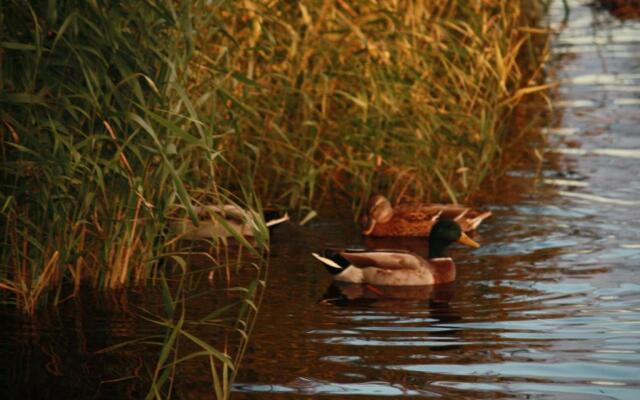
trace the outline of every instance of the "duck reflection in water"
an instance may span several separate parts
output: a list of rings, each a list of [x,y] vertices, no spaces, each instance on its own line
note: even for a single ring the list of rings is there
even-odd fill
[[[362,284],[346,282],[333,281],[327,289],[319,303],[324,304],[344,307],[353,306],[368,306],[389,308],[405,306],[411,304],[427,303],[431,306],[446,306],[454,296],[455,291],[453,283],[436,285],[412,286],[380,286],[368,284]]]

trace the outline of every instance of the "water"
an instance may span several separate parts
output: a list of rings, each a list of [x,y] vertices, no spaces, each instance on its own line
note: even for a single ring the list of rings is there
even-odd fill
[[[389,291],[385,299],[356,287],[337,287],[308,252],[328,245],[341,246],[362,242],[350,218],[315,220],[308,226],[282,225],[273,231],[273,244],[266,295],[232,397],[237,399],[364,398],[399,398],[494,399],[498,398],[573,399],[640,399],[640,69],[640,22],[621,22],[581,1],[571,1],[571,19],[561,28],[562,4],[555,1],[551,11],[552,25],[560,31],[553,41],[553,57],[549,79],[561,82],[553,97],[555,124],[545,128],[550,144],[539,174],[533,166],[512,172],[498,187],[500,195],[487,194],[485,206],[495,214],[482,225],[474,239],[484,244],[478,251],[454,247],[451,252],[458,266],[458,279],[450,285]],[[60,314],[45,315],[37,325],[14,318],[4,318],[0,336],[0,398],[143,398],[147,389],[137,378],[148,377],[158,355],[152,347],[147,354],[127,348],[101,355],[97,350],[159,330],[135,317],[141,312],[134,304],[148,304],[157,300],[144,291],[108,299],[85,293],[66,303]],[[180,377],[180,397],[197,399],[212,397],[209,370],[202,364]],[[199,301],[190,311],[205,314],[215,308],[215,293]],[[422,240],[403,240],[392,244],[422,251]],[[353,301],[339,300],[345,294],[364,297]]]
[[[476,239],[485,245],[479,250],[454,249],[452,254],[458,266],[458,278],[452,286],[393,294],[405,299],[376,299],[375,293],[363,293],[369,298],[351,302],[327,300],[341,295],[324,270],[308,255],[308,250],[330,245],[345,246],[359,241],[359,235],[350,224],[342,222],[315,222],[310,229],[283,227],[274,233],[269,286],[233,397],[238,399],[351,398],[487,398],[640,399],[640,148],[640,22],[622,22],[589,6],[587,1],[572,1],[570,20],[562,27],[562,2],[555,2],[551,11],[552,26],[560,31],[554,39],[550,80],[561,82],[553,97],[555,125],[546,128],[550,146],[540,175],[530,170],[514,171],[499,189],[506,194],[491,198],[494,216],[481,226]],[[415,249],[421,242],[405,241],[402,246]]]

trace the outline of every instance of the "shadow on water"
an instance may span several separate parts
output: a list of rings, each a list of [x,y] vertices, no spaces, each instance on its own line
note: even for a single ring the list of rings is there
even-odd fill
[[[67,398],[83,398],[111,394],[124,393],[132,397],[144,395],[144,382],[125,377],[134,377],[145,363],[143,353],[124,350],[113,352],[102,357],[92,355],[100,348],[146,334],[140,319],[133,314],[130,305],[144,300],[142,296],[114,294],[108,297],[96,298],[88,291],[82,290],[75,299],[65,303],[62,314],[53,310],[35,321],[12,313],[2,316],[3,325],[1,345],[4,356],[0,360],[1,377],[3,398],[53,399],[62,394]],[[101,381],[111,381],[121,377],[120,383],[113,385],[101,385]]]
[[[639,126],[640,120],[640,21],[620,21],[580,0],[569,1],[571,16],[554,39],[549,75],[560,83],[553,96],[552,126],[545,128],[549,150],[542,165],[521,165],[479,197],[494,215],[481,226],[474,238],[484,246],[474,251],[453,246],[450,253],[458,266],[457,279],[451,285],[397,289],[336,284],[308,253],[325,246],[362,246],[402,248],[426,254],[425,240],[362,240],[349,212],[332,219],[312,221],[308,227],[282,225],[273,232],[268,286],[232,397],[237,399],[362,398],[429,397],[483,399],[510,398],[613,399],[640,399],[640,233]],[[145,381],[132,378],[149,376],[158,354],[147,350],[122,348],[108,354],[96,351],[140,335],[159,333],[156,326],[139,319],[139,310],[132,310],[130,304],[162,307],[158,296],[133,292],[108,301],[85,293],[36,325],[9,315],[3,317],[0,391],[14,398],[86,398],[139,398],[146,395]],[[180,397],[194,399],[212,396],[208,367],[194,362],[180,378]],[[209,296],[196,298],[188,311],[203,316],[215,308],[221,293],[210,290]],[[202,327],[197,334],[232,347],[235,342],[215,327]],[[565,13],[560,0],[551,6],[551,25],[557,28]],[[209,285],[205,277],[192,285]]]
[[[3,328],[0,332],[0,350],[6,357],[0,358],[0,391],[3,399],[49,399],[70,398],[141,399],[155,393],[150,388],[156,388],[159,398],[167,398],[167,392],[185,398],[216,397],[216,391],[229,391],[223,380],[234,371],[222,365],[237,366],[246,345],[246,332],[250,331],[255,318],[254,308],[260,297],[260,280],[264,279],[262,268],[256,263],[237,264],[244,272],[233,275],[233,281],[225,281],[224,267],[212,276],[209,258],[193,257],[185,261],[191,266],[188,273],[170,270],[178,265],[166,265],[167,278],[158,278],[156,285],[122,291],[98,293],[91,287],[82,287],[77,295],[34,320],[12,310],[0,314]],[[236,257],[238,249],[228,249],[230,260]],[[213,368],[219,376],[213,378]]]

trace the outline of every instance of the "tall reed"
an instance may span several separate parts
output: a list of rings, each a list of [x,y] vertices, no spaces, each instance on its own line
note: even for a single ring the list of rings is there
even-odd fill
[[[489,172],[506,138],[509,115],[524,95],[540,90],[537,67],[523,71],[517,62],[532,51],[532,33],[522,9],[535,2],[496,0],[462,1],[392,0],[352,2],[321,0],[290,2],[246,0],[233,2],[193,1],[72,2],[9,0],[1,6],[0,158],[0,217],[3,227],[0,260],[0,287],[4,296],[32,313],[46,289],[87,277],[98,287],[110,288],[144,280],[154,273],[160,256],[170,252],[166,218],[194,216],[192,197],[214,203],[268,204],[285,208],[317,208],[328,196],[343,195],[357,206],[374,190],[400,197],[461,201],[476,190]],[[58,290],[53,299],[60,300],[66,295]]]
[[[292,2],[247,0],[211,3],[198,25],[190,93],[204,93],[199,101],[216,119],[215,132],[221,139],[217,146],[235,167],[249,169],[259,165],[253,184],[263,201],[291,208],[320,206],[324,198],[337,194],[352,200],[356,206],[372,192],[381,191],[399,199],[405,197],[459,202],[476,191],[500,153],[507,134],[509,115],[524,95],[546,88],[536,82],[539,78],[540,52],[532,47],[531,35],[541,32],[528,26],[535,12],[525,15],[523,8],[538,5],[535,1],[482,0],[478,1],[381,0],[356,2],[319,0]],[[534,68],[523,70],[518,62],[526,55],[535,55]],[[227,175],[220,171],[220,182],[227,182]]]
[[[138,1],[115,3],[107,1],[71,2],[9,0],[0,7],[0,166],[0,225],[2,230],[0,250],[0,296],[32,314],[41,301],[59,301],[74,291],[61,291],[67,281],[77,289],[82,279],[87,279],[100,288],[115,288],[133,282],[143,282],[155,273],[159,260],[173,250],[165,245],[171,238],[167,228],[167,217],[196,217],[193,204],[199,200],[216,204],[243,200],[218,187],[214,165],[225,162],[216,148],[218,141],[206,119],[198,115],[186,89],[188,81],[187,66],[193,50],[191,10],[194,2]],[[243,176],[236,176],[235,187],[242,185]]]

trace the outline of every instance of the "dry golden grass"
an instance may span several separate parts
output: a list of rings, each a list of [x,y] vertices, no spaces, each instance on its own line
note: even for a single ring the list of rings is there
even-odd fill
[[[477,189],[501,151],[511,111],[524,96],[546,88],[538,83],[539,71],[522,71],[518,61],[525,55],[539,54],[531,48],[530,36],[544,32],[527,25],[530,20],[522,15],[520,1],[485,1],[310,1],[294,3],[247,0],[210,8],[211,19],[199,23],[190,93],[202,93],[195,103],[204,105],[215,118],[216,149],[236,168],[256,170],[253,184],[263,201],[290,208],[319,206],[325,195],[342,194],[358,204],[374,190],[398,197],[458,201]],[[224,170],[219,172],[222,183],[227,181]]]

